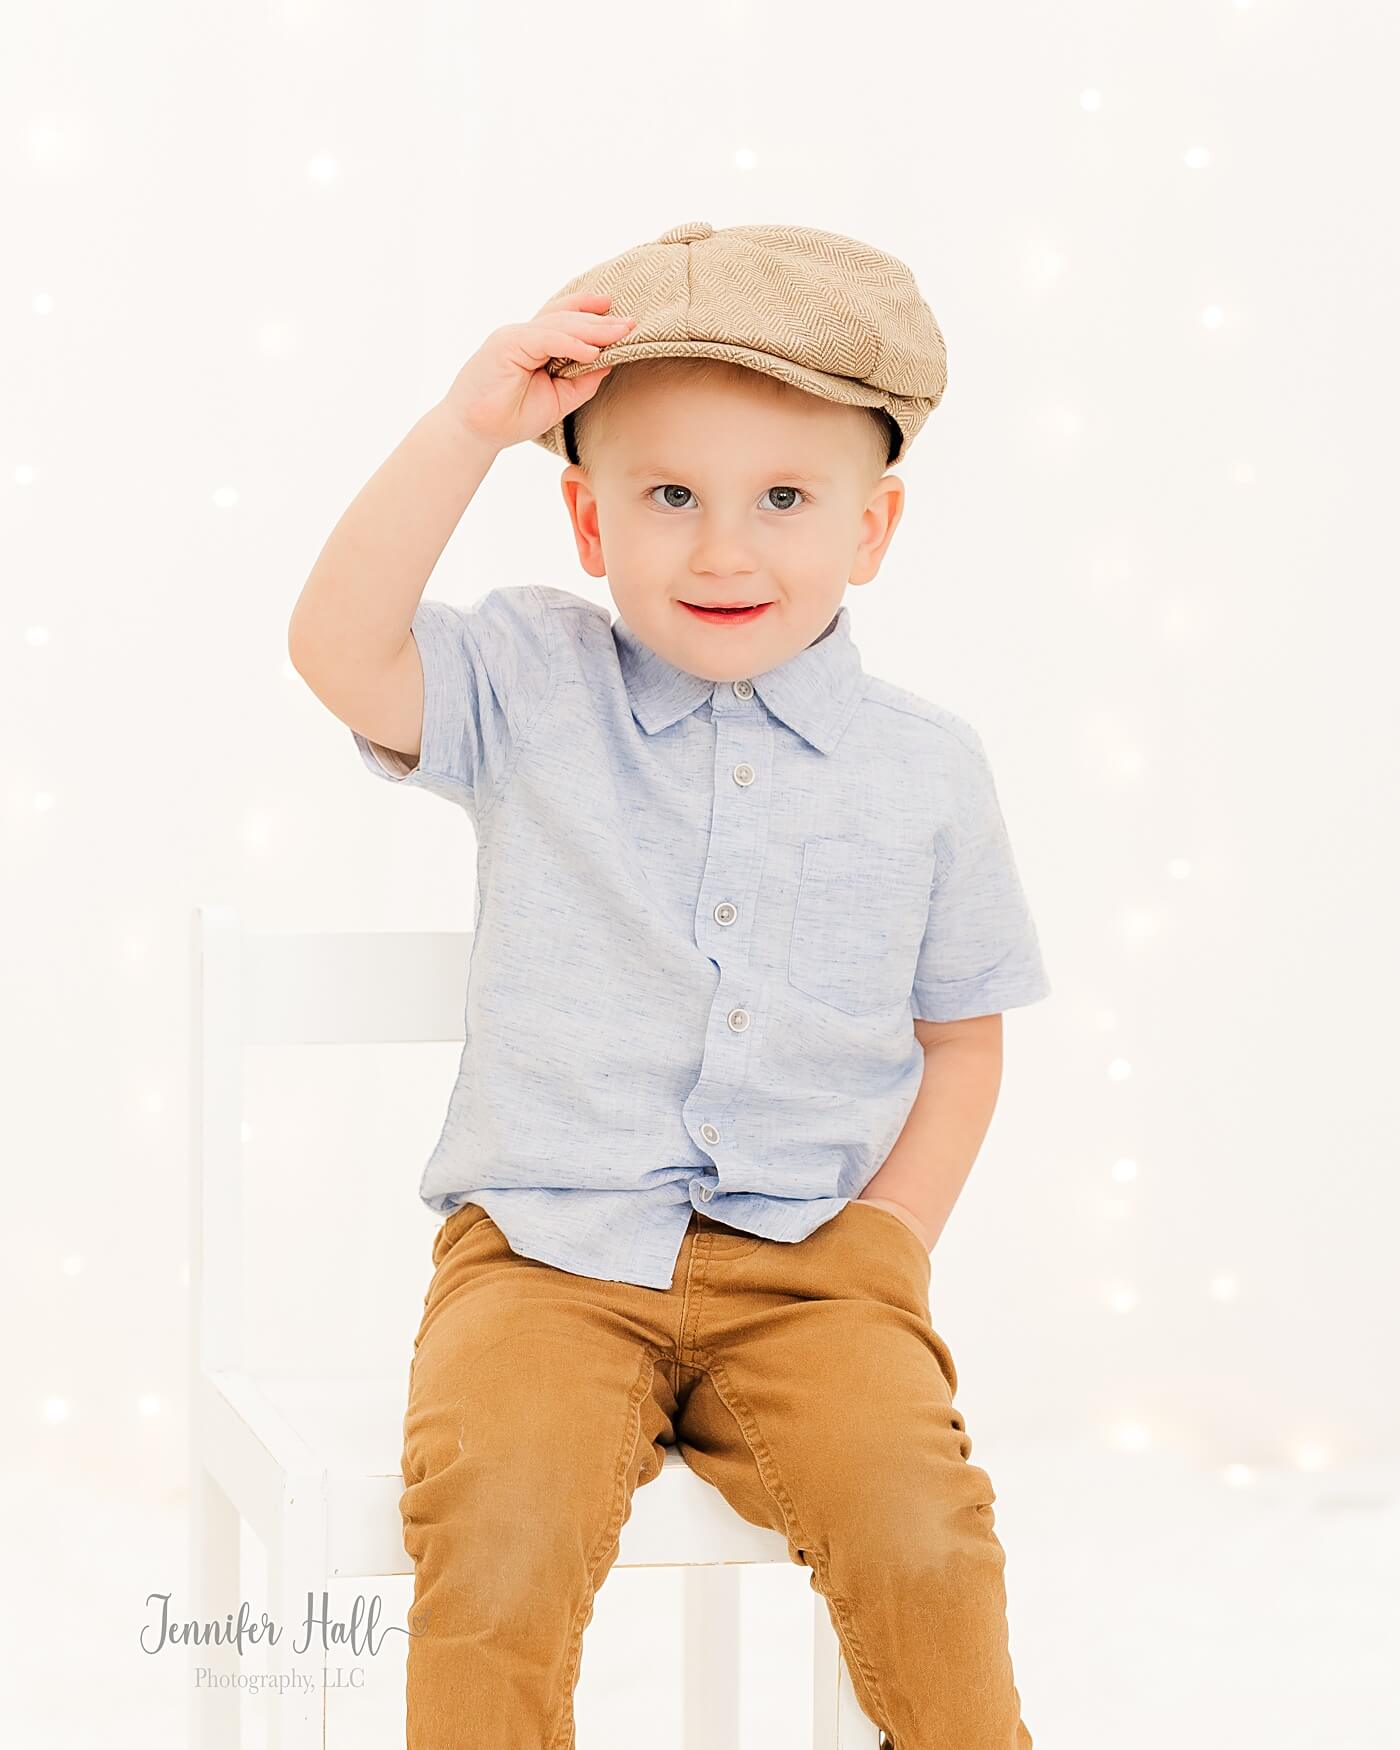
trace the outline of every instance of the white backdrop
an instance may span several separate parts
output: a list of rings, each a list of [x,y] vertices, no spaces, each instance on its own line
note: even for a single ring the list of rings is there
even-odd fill
[[[1018,1682],[1037,1746],[1262,1745],[1354,1750],[1393,1745],[1400,1480],[1396,1379],[1395,668],[1395,15],[1388,8],[1269,3],[697,8],[99,4],[11,6],[5,93],[3,710],[5,714],[4,1506],[14,1564],[0,1622],[15,1743],[183,1744],[185,1672],[139,1650],[148,1592],[185,1593],[189,913],[216,899],[257,929],[468,929],[472,915],[471,829],[459,812],[377,783],[285,657],[290,608],[342,509],[492,327],[530,315],[567,277],[679,222],[796,221],[867,238],[909,262],[948,339],[949,387],[903,466],[909,506],[877,582],[847,595],[865,668],[965,715],[987,742],[1055,995],[1007,1019],[1006,1080],[991,1134],[933,1260],[933,1318],[955,1352],[975,1455],[997,1481]],[[249,1358],[399,1366],[417,1325],[435,1223],[415,1194],[455,1069],[456,1047],[254,1053],[248,1063]],[[553,458],[527,443],[499,458],[425,592],[464,603],[498,583],[546,582],[609,601],[577,565]],[[620,1575],[602,1593],[579,1698],[580,1747],[648,1742],[655,1722],[624,1612],[648,1594]],[[748,1743],[798,1747],[805,1689],[755,1661]],[[372,1734],[369,1702],[342,1710],[339,1743],[395,1742],[393,1680]],[[800,1626],[807,1578],[794,1569],[774,1608]]]

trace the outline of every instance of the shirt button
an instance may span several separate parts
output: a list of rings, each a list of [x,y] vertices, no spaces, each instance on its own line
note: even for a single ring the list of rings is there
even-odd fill
[[[729,1012],[727,1019],[730,1029],[737,1032],[743,1031],[748,1027],[751,1017],[749,1012],[742,1008],[737,1008]]]
[[[702,1139],[711,1144],[718,1142],[719,1138],[719,1131],[712,1123],[703,1123],[700,1128],[700,1132]]]
[[[733,768],[732,774],[734,781],[738,784],[745,786],[752,784],[755,778],[754,768],[749,763],[740,763]]]
[[[717,904],[714,909],[713,916],[720,925],[730,925],[737,919],[737,908],[730,902],[725,901]]]
[[[744,679],[733,682],[733,689],[736,696],[741,699],[747,700],[753,696],[754,689],[751,681]]]

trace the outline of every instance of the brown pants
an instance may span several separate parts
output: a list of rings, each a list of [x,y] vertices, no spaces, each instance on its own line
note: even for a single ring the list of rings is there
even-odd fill
[[[402,1467],[405,1546],[416,1567],[407,1667],[407,1750],[574,1750],[573,1694],[596,1592],[615,1559],[635,1488],[656,1478],[669,1444],[748,1521],[779,1531],[826,1601],[861,1706],[899,1750],[1029,1750],[1009,1656],[1003,1550],[995,1534],[991,1479],[969,1460],[971,1440],[952,1400],[957,1381],[952,1357],[928,1318],[929,1253],[893,1212],[853,1200],[802,1242],[762,1240],[694,1211],[670,1290],[584,1277],[516,1254],[481,1206],[463,1204],[435,1234],[432,1277],[412,1362]]]

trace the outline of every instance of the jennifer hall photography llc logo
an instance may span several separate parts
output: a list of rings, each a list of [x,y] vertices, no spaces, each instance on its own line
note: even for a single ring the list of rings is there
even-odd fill
[[[329,1594],[322,1591],[318,1608],[314,1593],[308,1590],[306,1616],[294,1627],[289,1647],[281,1646],[289,1628],[262,1612],[255,1621],[247,1600],[221,1620],[180,1620],[172,1613],[170,1593],[151,1593],[145,1598],[150,1617],[140,1631],[140,1645],[151,1656],[171,1648],[219,1647],[231,1649],[240,1657],[265,1645],[300,1658],[346,1651],[355,1658],[378,1653],[388,1633],[412,1635],[425,1631],[430,1607],[421,1604],[410,1615],[408,1628],[392,1624],[379,1627],[382,1601],[377,1594],[367,1603],[363,1595],[356,1595],[348,1620],[330,1615]],[[319,1679],[313,1670],[294,1669],[284,1657],[277,1671],[241,1671],[196,1664],[194,1676],[195,1687],[281,1690],[314,1688],[317,1683],[328,1689],[363,1687],[364,1667],[321,1664]]]

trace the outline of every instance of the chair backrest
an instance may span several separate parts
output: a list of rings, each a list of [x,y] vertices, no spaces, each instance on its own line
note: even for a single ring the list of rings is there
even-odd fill
[[[190,1229],[191,1365],[193,1371],[238,1371],[242,1364],[242,1111],[243,1049],[254,1044],[464,1041],[466,979],[473,932],[247,932],[233,907],[203,903],[193,908],[190,1086],[191,1138]]]

